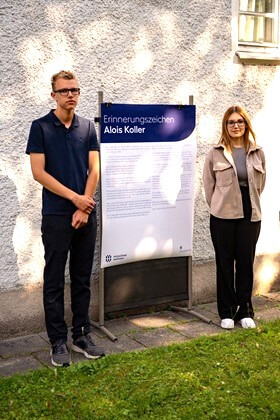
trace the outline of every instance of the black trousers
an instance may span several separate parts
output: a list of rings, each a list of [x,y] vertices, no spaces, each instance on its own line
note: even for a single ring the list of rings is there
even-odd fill
[[[75,339],[82,335],[90,332],[89,312],[90,296],[90,279],[93,261],[96,236],[96,211],[90,215],[88,223],[85,226],[75,230],[71,225],[72,216],[48,215],[43,216],[42,223],[42,237],[45,253],[44,283],[43,288],[43,300],[44,306],[46,327],[49,339],[52,345],[56,340],[61,339],[66,342],[67,338],[67,326],[64,319],[64,299],[65,277],[65,268],[68,256],[70,253],[69,264],[69,269],[71,284],[71,307],[73,316],[72,321],[72,337]]]
[[[221,319],[228,318],[239,320],[246,317],[254,318],[254,313],[251,299],[253,286],[253,266],[255,255],[255,250],[260,231],[261,222],[251,222],[251,204],[249,196],[249,189],[245,187],[241,187],[244,214],[244,218],[240,219],[220,219],[211,215],[210,218],[210,228],[211,236],[215,251],[216,261],[217,295],[218,312]]]

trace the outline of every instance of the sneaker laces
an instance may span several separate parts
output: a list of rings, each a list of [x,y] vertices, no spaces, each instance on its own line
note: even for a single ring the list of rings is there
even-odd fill
[[[86,339],[94,346],[96,345],[93,340],[89,333],[86,335],[85,334]]]
[[[67,353],[67,347],[65,343],[60,341],[60,342],[55,343],[53,347],[54,347],[54,352],[57,354],[62,354]]]

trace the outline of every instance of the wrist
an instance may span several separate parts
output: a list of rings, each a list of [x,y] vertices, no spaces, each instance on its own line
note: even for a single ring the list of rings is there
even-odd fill
[[[69,195],[69,199],[74,205],[78,197],[78,194],[76,193],[71,191],[71,193]]]

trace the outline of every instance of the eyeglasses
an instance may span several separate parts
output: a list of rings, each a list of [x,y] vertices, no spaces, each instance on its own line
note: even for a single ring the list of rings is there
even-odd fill
[[[68,96],[68,95],[70,91],[72,95],[75,96],[80,94],[80,88],[73,88],[69,89],[65,88],[65,89],[54,90],[55,93],[60,93],[60,95],[64,96]]]
[[[227,125],[230,127],[234,127],[236,123],[239,127],[241,127],[245,125],[245,121],[242,119],[240,119],[236,121],[231,120],[227,121]]]

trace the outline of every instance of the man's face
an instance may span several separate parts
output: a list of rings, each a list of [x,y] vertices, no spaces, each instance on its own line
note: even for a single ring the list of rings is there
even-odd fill
[[[57,109],[70,110],[76,109],[75,108],[79,99],[79,94],[75,94],[75,92],[73,92],[73,93],[69,90],[66,96],[62,95],[59,91],[63,91],[65,89],[78,89],[78,83],[77,79],[73,79],[69,80],[61,78],[60,78],[56,81],[55,86],[55,91],[57,92],[52,92],[51,94],[52,98],[56,101],[57,105]]]

